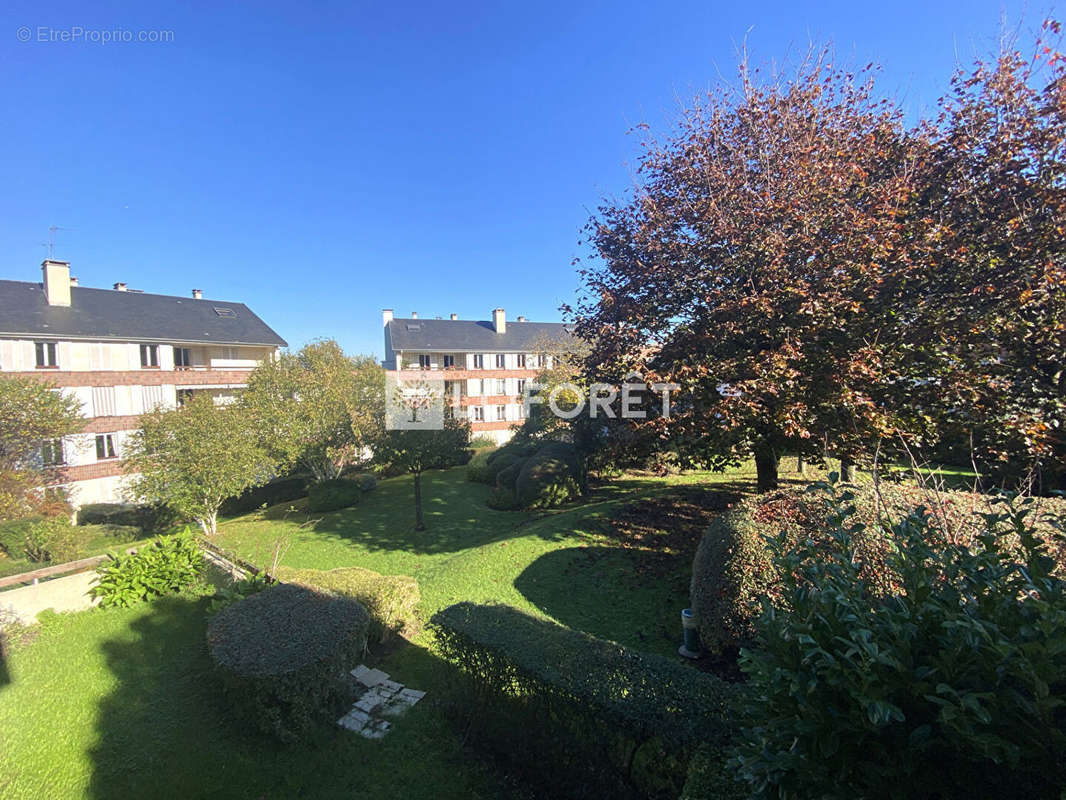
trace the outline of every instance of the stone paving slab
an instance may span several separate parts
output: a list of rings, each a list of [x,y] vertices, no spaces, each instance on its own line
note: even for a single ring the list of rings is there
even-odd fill
[[[347,714],[338,720],[338,725],[370,739],[382,739],[391,728],[391,723],[382,717],[397,717],[418,702],[427,694],[423,691],[410,689],[400,683],[389,679],[388,674],[380,670],[368,668],[364,665],[359,665],[349,673],[367,689]]]

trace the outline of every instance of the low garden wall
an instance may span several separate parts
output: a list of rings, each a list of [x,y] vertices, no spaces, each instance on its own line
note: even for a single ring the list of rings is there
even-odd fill
[[[24,625],[35,624],[38,613],[48,608],[58,612],[86,610],[97,604],[98,600],[91,597],[89,592],[97,576],[96,570],[89,570],[0,592],[0,624],[6,621],[15,621]]]

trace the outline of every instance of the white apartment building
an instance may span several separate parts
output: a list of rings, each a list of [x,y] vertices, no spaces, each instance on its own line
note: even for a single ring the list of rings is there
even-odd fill
[[[83,415],[89,420],[83,432],[42,445],[41,457],[52,485],[68,487],[74,506],[97,502],[121,502],[124,479],[120,461],[126,439],[136,428],[139,415],[155,408],[174,408],[194,393],[208,392],[218,403],[230,402],[246,382],[248,373],[263,360],[273,357],[287,343],[244,304],[204,299],[200,290],[193,290],[190,297],[147,294],[117,282],[111,290],[80,287],[67,262],[46,259],[42,266],[42,283],[0,280],[0,374],[17,374],[46,382],[79,400]]]
[[[446,396],[453,398],[457,413],[465,414],[471,423],[474,434],[489,436],[502,444],[524,420],[524,398],[528,383],[541,371],[551,367],[551,356],[543,352],[545,343],[565,341],[571,335],[563,323],[531,322],[521,316],[509,323],[504,309],[496,308],[490,320],[461,320],[453,313],[449,319],[420,319],[416,312],[409,318],[397,319],[390,308],[383,311],[385,357],[383,366],[400,380],[415,380],[429,370],[444,378]]]

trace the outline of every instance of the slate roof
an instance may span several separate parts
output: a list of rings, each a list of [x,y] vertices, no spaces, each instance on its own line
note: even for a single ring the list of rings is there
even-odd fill
[[[233,345],[287,346],[286,342],[243,303],[71,286],[71,306],[48,306],[42,283],[0,280],[0,336],[29,336],[68,339],[179,342],[204,342]]]
[[[555,323],[506,321],[505,334],[496,334],[492,321],[419,319],[392,319],[387,326],[387,336],[392,349],[396,351],[471,352],[519,352],[532,350],[535,344],[547,338],[558,340],[570,335],[567,327],[562,323]]]

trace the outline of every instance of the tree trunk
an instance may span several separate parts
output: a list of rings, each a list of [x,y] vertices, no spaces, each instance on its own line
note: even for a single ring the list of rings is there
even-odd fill
[[[857,477],[856,466],[850,459],[842,457],[840,467],[841,472],[840,479],[846,483],[856,483]]]
[[[797,455],[797,471],[800,476],[804,476],[806,473],[806,464],[804,459],[802,455]]]
[[[754,451],[757,473],[757,492],[762,493],[778,489],[778,478],[779,456],[775,448],[768,443],[760,442],[755,445]]]
[[[420,531],[425,529],[425,525],[423,515],[421,485],[421,473],[416,472],[413,476],[414,486],[415,510],[416,524],[415,529]]]

